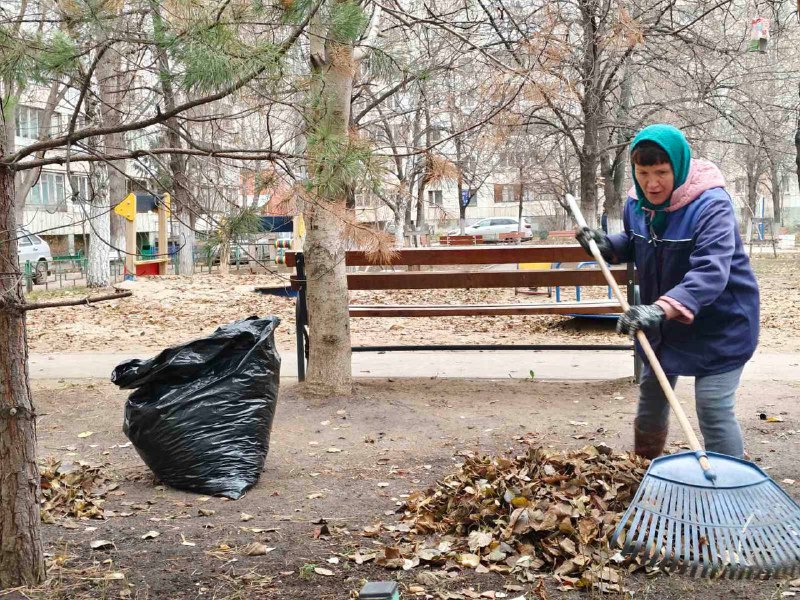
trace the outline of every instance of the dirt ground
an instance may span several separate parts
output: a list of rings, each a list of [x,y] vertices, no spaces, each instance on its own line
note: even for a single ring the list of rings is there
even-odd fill
[[[358,548],[375,548],[387,540],[363,537],[364,526],[397,523],[395,511],[404,494],[427,487],[456,468],[465,452],[498,453],[521,450],[522,440],[561,449],[602,442],[619,449],[629,448],[636,387],[628,380],[591,383],[580,382],[425,380],[360,380],[352,396],[321,401],[303,397],[297,384],[282,384],[266,468],[258,485],[238,501],[204,497],[158,486],[120,430],[126,393],[103,381],[36,381],[33,390],[40,417],[38,431],[41,457],[103,465],[120,487],[107,494],[104,508],[112,516],[104,520],[63,520],[44,526],[48,559],[60,563],[49,586],[8,597],[53,598],[217,599],[340,600],[349,597],[365,580],[398,580],[408,599],[407,586],[423,580],[421,567],[407,571],[388,571],[370,564],[357,566],[345,557]],[[795,459],[800,438],[800,415],[795,401],[800,384],[757,382],[743,385],[738,411],[752,457],[777,480],[796,479],[799,484],[783,486],[796,497],[800,494],[800,466]],[[788,582],[710,582],[678,576],[649,578],[636,573],[623,583],[639,598],[761,599],[780,598]],[[518,583],[494,573],[480,576],[468,569],[439,579],[419,598],[466,598],[463,592],[499,592]],[[244,557],[235,550],[255,540],[275,549],[264,556]],[[558,591],[551,580],[545,579],[548,598],[595,597],[588,593]],[[530,585],[506,590],[507,598],[539,599]],[[91,550],[90,542],[103,539],[115,544],[112,550]],[[314,538],[320,519],[326,519],[332,535]],[[757,417],[759,412],[782,417],[784,422],[768,423]],[[683,443],[678,432],[672,432],[670,448],[677,451]],[[692,398],[690,383],[678,385],[681,398]],[[313,564],[331,570],[331,576],[315,574]],[[158,531],[158,538],[141,539],[148,531]],[[197,510],[216,511],[210,516],[200,516]],[[252,515],[252,520],[242,522],[242,513]]]
[[[198,275],[190,280],[176,277],[145,279],[127,283],[134,293],[133,297],[96,305],[33,311],[28,314],[28,333],[31,352],[120,351],[135,352],[157,350],[209,333],[222,324],[252,315],[278,315],[284,323],[277,333],[278,344],[285,348],[294,344],[294,300],[253,293],[254,287],[286,284],[286,276],[242,270],[227,277],[211,274]],[[583,343],[619,343],[619,339],[605,328],[559,316],[352,319],[353,344],[393,343],[544,343],[575,342],[578,336]],[[777,258],[757,258],[753,261],[762,291],[762,332],[760,345],[761,349],[788,352],[800,351],[800,336],[788,333],[800,330],[800,284],[796,278],[800,267],[800,255],[788,255]],[[351,292],[352,303],[423,304],[428,303],[537,302],[553,301],[545,296],[515,295],[513,290],[416,290],[381,292]],[[41,300],[68,295],[85,296],[85,290],[50,292],[31,299]],[[583,288],[583,297],[603,297],[606,288]],[[574,298],[574,288],[563,288],[564,300]]]

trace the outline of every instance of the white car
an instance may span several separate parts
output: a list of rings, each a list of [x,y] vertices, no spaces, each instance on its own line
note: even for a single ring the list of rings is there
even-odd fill
[[[49,266],[53,259],[50,248],[48,243],[38,236],[21,229],[17,229],[17,248],[20,267],[24,272],[27,262],[30,262],[34,283],[41,284],[46,281],[49,271]]]
[[[519,231],[519,219],[510,217],[493,217],[479,221],[472,225],[465,227],[465,235],[480,235],[490,238],[496,238],[502,233],[515,233]],[[523,239],[528,239],[532,237],[532,227],[523,218],[522,229]],[[460,232],[457,228],[448,232],[448,235],[458,235]]]

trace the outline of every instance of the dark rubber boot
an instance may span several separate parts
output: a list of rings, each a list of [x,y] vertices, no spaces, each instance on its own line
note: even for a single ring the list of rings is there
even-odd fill
[[[661,455],[665,446],[668,433],[667,429],[655,432],[649,432],[643,431],[634,424],[634,431],[635,435],[634,450],[637,455],[651,460]]]

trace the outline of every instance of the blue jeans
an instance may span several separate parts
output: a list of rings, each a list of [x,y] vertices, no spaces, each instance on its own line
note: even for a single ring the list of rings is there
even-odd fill
[[[696,410],[706,450],[741,458],[743,454],[743,442],[741,430],[734,413],[735,395],[744,367],[721,374],[695,378],[695,389]],[[641,430],[647,432],[658,432],[667,430],[670,407],[655,376],[643,378],[640,384],[640,394],[635,425]],[[669,381],[674,390],[677,381],[677,377],[670,377]]]

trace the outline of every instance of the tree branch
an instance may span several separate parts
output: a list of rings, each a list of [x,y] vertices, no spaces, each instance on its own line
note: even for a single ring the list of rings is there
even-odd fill
[[[72,154],[68,156],[52,156],[44,159],[27,161],[12,166],[13,171],[22,171],[49,165],[82,162],[106,162],[129,159],[134,159],[152,155],[175,154],[198,156],[213,158],[224,158],[242,160],[262,160],[273,161],[281,159],[298,158],[296,155],[270,150],[249,149],[245,150],[233,149],[226,149],[218,151],[209,151],[191,148],[167,148],[144,149],[121,153],[97,155],[93,154]]]
[[[18,308],[24,312],[35,310],[59,307],[86,305],[99,302],[129,297],[134,294],[130,291],[123,291],[116,293],[90,297],[86,297],[78,299],[64,300],[48,302],[25,303],[20,305]]]

